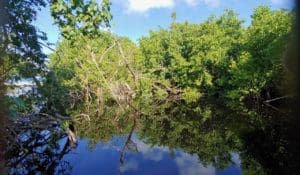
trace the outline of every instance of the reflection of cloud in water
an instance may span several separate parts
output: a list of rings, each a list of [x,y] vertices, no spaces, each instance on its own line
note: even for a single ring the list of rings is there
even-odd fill
[[[138,162],[136,160],[132,159],[127,161],[120,167],[120,172],[124,172],[133,170],[134,171],[138,169]]]
[[[156,146],[156,145],[152,147],[146,144],[141,140],[140,140],[135,137],[134,136],[133,140],[136,144],[139,152],[142,154],[143,154],[143,158],[147,160],[151,160],[157,162],[163,159],[164,153],[170,152],[169,151],[169,149],[165,147],[160,146]]]
[[[179,170],[180,175],[211,175],[215,174],[215,168],[210,165],[209,165],[206,167],[203,166],[198,159],[199,158],[195,155],[190,155],[186,153],[181,152],[180,151],[179,156],[178,155],[175,159],[177,165]]]
[[[241,162],[240,158],[238,153],[231,153],[231,159],[234,164],[238,166],[240,166]]]
[[[212,165],[204,166],[198,158],[197,155],[192,155],[184,152],[180,150],[176,150],[175,158],[173,160],[177,167],[180,175],[213,175],[217,173],[215,168]],[[133,133],[132,137],[132,141],[136,144],[138,150],[138,154],[142,156],[142,159],[146,160],[150,160],[158,163],[163,160],[170,151],[168,147],[160,146],[156,145],[152,146],[145,143],[142,139],[138,139],[137,135]],[[132,171],[138,171],[139,167],[142,160],[136,157],[129,158],[119,169],[121,173]],[[240,166],[241,160],[240,162],[239,154],[235,153],[231,153],[231,159],[235,165]],[[116,150],[121,150],[122,146],[124,146],[122,142],[118,142],[121,141],[117,139],[115,143],[122,143],[115,146]],[[112,149],[111,146],[115,144],[103,146]],[[136,156],[136,153],[131,154]]]

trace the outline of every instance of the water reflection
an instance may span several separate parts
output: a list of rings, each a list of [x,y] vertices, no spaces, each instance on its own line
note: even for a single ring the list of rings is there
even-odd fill
[[[126,136],[114,137],[111,142],[104,144],[100,142],[92,150],[88,149],[88,140],[82,139],[77,148],[63,158],[65,161],[69,161],[73,166],[72,172],[75,174],[181,174],[179,175],[189,174],[193,175],[198,174],[240,174],[240,162],[238,154],[232,153],[233,157],[231,166],[223,170],[217,169],[212,165],[204,166],[196,154],[189,154],[180,149],[171,150],[167,147],[159,146],[152,146],[147,144],[142,140],[138,139],[137,134],[133,134],[132,141],[136,143],[137,151],[127,151],[124,161],[120,166],[119,158],[123,145],[126,141]]]
[[[241,105],[203,102],[199,104],[192,104],[173,103],[162,105],[158,108],[151,110],[145,115],[139,115],[135,112],[124,112],[122,117],[115,121],[110,111],[104,111],[102,115],[92,117],[88,120],[84,118],[75,118],[74,123],[76,127],[79,139],[77,147],[71,147],[65,135],[56,136],[52,132],[43,143],[38,140],[32,141],[37,144],[34,148],[29,143],[25,149],[16,148],[7,153],[8,160],[7,165],[10,169],[10,174],[180,174],[186,174],[190,175],[199,174],[293,174],[295,167],[292,154],[289,149],[289,144],[287,128],[289,123],[285,118],[269,111],[261,111],[257,109],[249,109]],[[20,153],[20,151],[28,150]]]

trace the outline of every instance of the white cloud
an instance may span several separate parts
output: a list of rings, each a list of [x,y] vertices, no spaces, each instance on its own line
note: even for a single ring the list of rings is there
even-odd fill
[[[169,149],[165,147],[159,146],[155,146],[151,147],[143,142],[144,141],[139,140],[136,138],[133,139],[133,140],[137,145],[138,151],[143,154],[143,158],[147,160],[151,160],[157,162],[163,159],[164,154],[169,152]]]
[[[184,0],[187,5],[193,7],[198,5],[199,4],[199,0]]]
[[[280,4],[288,1],[289,0],[271,0],[272,3],[276,4]]]
[[[219,7],[221,3],[220,0],[184,0],[187,5],[191,7],[194,7],[200,5],[198,4],[203,4],[207,6],[215,8],[215,7]]]
[[[195,175],[214,175],[215,173],[215,169],[213,166],[209,165],[207,167],[203,166],[196,155],[192,155],[182,152],[181,152],[179,156],[175,158],[176,163],[178,167],[180,175],[186,175],[184,174]]]
[[[130,160],[124,163],[120,168],[120,172],[133,171],[137,170],[138,168],[138,163],[137,161],[133,159],[134,160]]]
[[[220,0],[203,0],[203,1],[207,6],[214,7],[214,8],[220,6],[220,2],[221,4]]]
[[[238,153],[231,153],[231,159],[235,165],[240,166],[241,165],[241,161]]]
[[[133,12],[144,13],[151,9],[160,8],[170,8],[174,7],[175,3],[175,0],[127,0],[127,12]]]
[[[144,14],[153,9],[171,8],[175,7],[177,3],[182,2],[190,7],[195,7],[202,4],[203,5],[210,7],[215,8],[220,6],[221,2],[220,0],[112,0],[113,5],[114,4],[118,4],[124,7],[126,13],[137,13]],[[274,1],[285,1],[283,0],[271,0]]]

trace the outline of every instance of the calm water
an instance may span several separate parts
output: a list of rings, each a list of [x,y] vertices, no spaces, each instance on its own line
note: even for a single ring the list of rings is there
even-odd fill
[[[78,135],[78,145],[70,144],[66,136],[48,132],[38,133],[41,135],[34,134],[35,138],[23,151],[15,150],[8,154],[9,159],[7,163],[10,174],[136,174],[150,175],[155,174],[193,175],[260,174],[293,174],[296,164],[293,160],[293,153],[289,150],[290,145],[287,126],[291,120],[282,114],[269,110],[261,110],[261,107],[250,109],[240,105],[227,105],[216,103],[203,103],[195,105],[171,104],[155,112],[150,116],[142,116],[135,118],[129,115],[125,120],[112,121],[112,116],[94,118],[90,121],[80,121],[75,124]]]
[[[139,139],[135,133],[132,138],[132,142],[134,142],[136,146],[136,150],[126,150],[123,164],[120,161],[121,155],[121,151],[126,139],[126,136],[115,136],[112,140],[107,143],[103,143],[99,142],[94,148],[89,148],[89,140],[82,138],[77,148],[69,152],[62,160],[69,163],[69,173],[74,174],[150,174],[159,174],[163,175],[168,174],[175,174],[182,175],[189,174],[193,175],[200,174],[204,175],[217,174],[221,175],[230,174],[241,174],[240,161],[238,153],[230,153],[232,162],[224,169],[219,169],[213,166],[212,164],[204,165],[196,154],[188,153],[179,148],[171,151],[168,147],[156,145],[150,145]],[[65,143],[65,140],[60,141]],[[58,170],[62,170],[59,167]]]

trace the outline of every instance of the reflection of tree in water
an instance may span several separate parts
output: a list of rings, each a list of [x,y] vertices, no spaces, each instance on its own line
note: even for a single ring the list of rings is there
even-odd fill
[[[200,160],[206,165],[212,163],[215,167],[222,168],[229,166],[232,162],[230,153],[236,151],[240,148],[240,143],[236,134],[226,128],[231,121],[222,115],[223,110],[211,110],[215,106],[207,104],[203,106],[194,108],[182,104],[168,103],[162,103],[144,109],[142,113],[148,115],[139,115],[133,110],[118,111],[119,108],[113,109],[113,106],[100,116],[94,116],[87,120],[83,117],[79,117],[76,126],[79,136],[88,138],[91,148],[100,142],[108,143],[115,135],[121,135],[128,134],[121,148],[117,148],[120,153],[120,167],[125,163],[125,155],[127,151],[137,152],[137,146],[132,140],[132,134],[135,128],[138,135],[142,138],[146,138],[148,144],[166,146],[173,149],[179,148],[191,154],[197,154]],[[119,120],[111,120],[116,117]]]
[[[69,162],[62,160],[64,156],[69,153],[74,144],[70,142],[65,133],[59,126],[57,121],[53,120],[52,121],[47,118],[47,126],[43,126],[42,120],[42,116],[37,115],[33,115],[25,119],[20,120],[14,124],[15,128],[10,128],[10,132],[13,132],[12,136],[15,138],[9,140],[9,143],[5,154],[7,162],[6,165],[9,169],[8,174],[69,174],[72,168]],[[58,143],[66,139],[65,143],[60,144]],[[40,122],[38,126],[35,122]]]
[[[224,168],[231,164],[231,157],[230,153],[238,150],[241,146],[237,135],[227,128],[226,125],[230,122],[225,115],[220,117],[221,111],[219,111],[209,104],[197,107],[189,107],[186,105],[182,105],[175,104],[162,111],[163,115],[158,114],[151,117],[144,117],[142,122],[144,123],[140,131],[141,137],[145,137],[148,144],[155,145],[166,146],[171,149],[175,149],[179,148],[188,153],[193,154],[197,154],[199,158],[204,165],[212,164],[218,168]]]
[[[240,154],[241,164],[243,174],[292,174],[296,167],[294,162],[291,162],[292,156],[288,149],[288,133],[286,129],[288,126],[288,118],[285,119],[269,111],[265,111],[250,110],[243,106],[235,104],[231,106],[215,103],[211,104],[201,104],[197,106],[190,106],[182,104],[173,104],[156,115],[144,117],[141,122],[144,123],[140,129],[139,133],[142,138],[146,138],[147,144],[166,146],[172,149],[179,148],[188,153],[193,154],[197,154],[199,158],[204,165],[212,164],[217,168],[225,168],[232,163],[231,152],[237,152]]]
[[[136,120],[136,124],[132,124],[134,120],[134,111],[130,110],[119,112],[111,110],[98,118],[94,117],[88,122],[78,122],[79,135],[89,138],[91,145],[101,142],[107,142],[112,139],[114,135],[121,135],[128,134],[120,150],[120,165],[124,164],[126,151],[130,151],[137,152],[134,148],[134,144],[131,139],[131,135],[135,127],[140,138],[145,139],[147,144],[168,147],[171,151],[178,148],[190,154],[196,154],[204,165],[212,164],[215,167],[221,169],[228,167],[232,164],[232,152],[237,152],[240,156],[242,170],[243,174],[275,174],[279,172],[288,174],[293,171],[293,163],[288,160],[292,158],[287,147],[288,139],[285,129],[288,125],[287,120],[282,120],[277,113],[273,113],[269,111],[253,109],[249,109],[242,105],[238,104],[225,104],[219,103],[201,102],[200,104],[194,105],[178,103],[168,103],[156,104],[147,108],[143,108],[143,115]],[[118,120],[111,120],[117,115]],[[273,116],[270,118],[265,116]]]
[[[101,116],[86,114],[92,117],[86,118],[81,115],[76,115],[75,122],[78,134],[78,136],[83,138],[87,138],[89,142],[89,146],[92,150],[99,143],[105,143],[110,145],[111,149],[116,149],[120,153],[119,164],[117,171],[117,173],[120,173],[120,168],[126,163],[125,156],[128,151],[134,152],[138,152],[136,143],[132,139],[132,135],[137,125],[139,113],[128,106],[120,109],[120,106],[115,105],[111,105],[104,109]],[[121,145],[115,145],[111,142],[114,136],[120,136],[125,135],[126,136],[124,140]]]
[[[117,106],[112,105],[104,109],[102,116],[94,116],[90,115],[89,120],[83,117],[78,115],[74,120],[75,126],[76,124],[77,133],[79,137],[88,138],[89,142],[89,146],[92,148],[96,146],[96,144],[100,142],[104,143],[108,143],[114,136],[127,134],[131,131],[134,118],[134,113],[128,109],[123,110]]]
[[[131,129],[125,142],[124,145],[121,150],[120,155],[120,164],[123,165],[124,163],[126,150],[132,150],[136,152],[138,152],[137,146],[132,140],[132,135],[136,126],[136,118],[133,119],[133,124]]]
[[[245,108],[243,109],[237,109],[237,111],[246,111],[243,117],[248,118],[248,119],[243,121],[248,128],[238,132],[239,136],[243,143],[243,147],[240,155],[243,162],[242,167],[244,171],[244,174],[297,174],[297,162],[295,160],[298,154],[291,149],[292,143],[292,138],[290,138],[290,134],[293,129],[293,115],[285,113],[278,113],[278,111],[268,110],[265,107],[256,109],[256,113],[251,110]]]
[[[95,147],[98,142],[111,144],[114,136],[125,136],[120,145],[109,145],[113,148],[120,152],[118,172],[120,172],[120,168],[126,163],[126,152],[138,152],[137,145],[133,142],[132,137],[133,132],[136,132],[139,137],[149,145],[164,146],[169,148],[171,152],[176,149],[180,149],[189,154],[196,154],[203,165],[212,165],[219,169],[226,168],[232,164],[232,152],[238,152],[241,160],[241,166],[243,174],[292,174],[294,167],[292,156],[288,148],[288,133],[286,129],[289,123],[287,122],[289,118],[279,116],[268,111],[266,112],[249,109],[240,105],[220,104],[215,102],[211,103],[208,102],[195,105],[188,105],[180,103],[167,103],[151,106],[142,111],[143,115],[129,107],[124,110],[120,110],[120,108],[112,106],[107,107],[101,115],[91,116],[88,118],[80,116],[73,118],[78,135],[88,139],[91,147]],[[51,130],[51,132],[41,132],[42,130],[37,128],[29,132],[25,132],[28,137],[19,140],[23,148],[19,147],[13,147],[7,154],[10,160],[7,165],[11,168],[10,174],[26,174],[43,172],[47,171],[48,174],[67,174],[71,172],[72,166],[67,162],[63,162],[63,156],[70,151],[71,145],[67,141],[63,146],[57,143],[67,136],[58,127],[54,125],[55,130]]]

